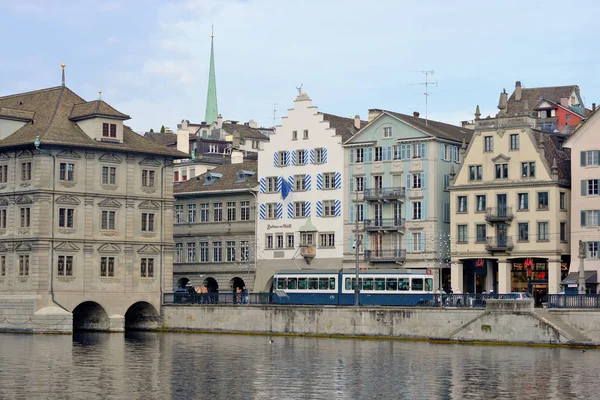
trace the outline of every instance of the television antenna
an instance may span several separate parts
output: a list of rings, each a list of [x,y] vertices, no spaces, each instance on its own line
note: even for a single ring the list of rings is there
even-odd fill
[[[431,76],[434,74],[434,70],[424,70],[422,71],[417,71],[415,72],[420,72],[424,74],[425,76],[425,82],[419,82],[414,84],[419,85],[425,85],[425,93],[424,91],[425,99],[425,124],[428,125],[428,98],[432,93],[429,92],[429,86],[434,84],[437,88],[438,82],[434,80],[430,80]]]
[[[273,128],[275,128],[276,117],[277,107],[278,103],[274,103],[273,106]]]

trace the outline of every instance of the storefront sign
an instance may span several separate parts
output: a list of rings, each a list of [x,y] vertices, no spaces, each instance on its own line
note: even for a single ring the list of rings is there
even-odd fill
[[[291,229],[292,227],[292,225],[291,224],[287,224],[275,225],[267,224],[267,230],[276,229]]]
[[[484,265],[484,260],[482,259],[477,259],[475,263],[475,267],[483,267]]]

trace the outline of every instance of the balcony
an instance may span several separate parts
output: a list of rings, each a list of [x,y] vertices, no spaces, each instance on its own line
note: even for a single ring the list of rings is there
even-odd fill
[[[373,250],[364,250],[364,258],[365,262],[374,263],[403,263],[406,259],[406,254],[404,250],[400,249],[393,250],[381,250],[377,251]]]
[[[405,226],[405,218],[391,218],[387,219],[364,219],[364,229],[367,231],[395,231],[404,230]]]
[[[514,247],[513,242],[511,237],[487,237],[485,245],[486,250],[491,253],[500,252],[511,252]]]
[[[387,201],[405,199],[405,187],[395,187],[393,188],[386,188],[364,189],[364,199],[367,201]]]
[[[503,222],[510,222],[513,218],[512,207],[500,207],[496,208],[487,208],[485,218],[488,223]]]

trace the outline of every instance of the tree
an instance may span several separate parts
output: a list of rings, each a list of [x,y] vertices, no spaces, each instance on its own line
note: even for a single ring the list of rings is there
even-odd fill
[[[154,133],[154,131],[152,127],[149,132],[152,133]]]
[[[165,133],[165,127],[166,126],[162,125],[160,131],[160,133]]]

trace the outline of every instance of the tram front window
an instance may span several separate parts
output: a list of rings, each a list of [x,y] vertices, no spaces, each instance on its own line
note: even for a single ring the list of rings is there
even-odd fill
[[[415,291],[423,291],[423,279],[421,278],[413,278],[412,281],[412,290]]]
[[[288,278],[287,281],[287,288],[290,289],[297,289],[297,278]]]
[[[298,289],[301,290],[306,290],[308,286],[307,283],[307,278],[298,278]]]
[[[410,289],[410,285],[409,278],[399,278],[398,281],[398,290],[401,291],[409,291]]]

